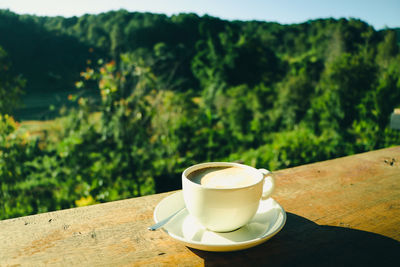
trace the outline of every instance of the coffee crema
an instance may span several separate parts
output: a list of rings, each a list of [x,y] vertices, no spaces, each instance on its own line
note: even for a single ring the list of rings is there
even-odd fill
[[[197,170],[189,174],[187,178],[193,182],[202,185],[206,187],[217,188],[236,188],[248,186],[253,184],[256,182],[257,178],[254,173],[244,168],[232,166],[226,167],[208,167]]]

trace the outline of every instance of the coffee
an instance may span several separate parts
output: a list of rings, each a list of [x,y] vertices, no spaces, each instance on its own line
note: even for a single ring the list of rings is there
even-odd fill
[[[274,180],[272,175],[268,175],[269,171],[262,169],[256,169],[252,167],[236,163],[226,162],[208,162],[194,165],[184,170],[182,174],[182,181],[183,197],[186,208],[191,216],[197,220],[203,227],[211,231],[220,232],[227,232],[235,230],[247,224],[253,218],[257,211],[261,201],[269,198],[274,188]]]
[[[202,185],[206,187],[217,188],[237,188],[251,185],[255,183],[257,179],[254,173],[244,168],[232,166],[227,167],[208,167],[204,168],[194,171],[188,175],[188,179],[198,184]]]

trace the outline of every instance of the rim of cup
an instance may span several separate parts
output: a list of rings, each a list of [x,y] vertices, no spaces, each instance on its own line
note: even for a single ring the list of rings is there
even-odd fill
[[[204,162],[206,163],[201,163],[193,165],[184,170],[182,174],[182,178],[188,181],[190,184],[201,188],[219,190],[234,190],[246,188],[254,186],[264,181],[264,175],[257,169],[253,167],[246,165],[238,163],[232,162]],[[254,182],[248,185],[236,187],[208,187],[194,182],[188,178],[188,175],[195,171],[205,168],[210,167],[230,167],[228,166],[244,168],[248,170],[255,174],[256,178]]]

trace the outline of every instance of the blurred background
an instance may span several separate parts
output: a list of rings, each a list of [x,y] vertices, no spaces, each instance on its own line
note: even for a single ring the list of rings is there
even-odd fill
[[[0,219],[3,219],[180,189],[180,173],[190,165],[207,161],[241,161],[255,167],[277,170],[400,144],[400,131],[390,128],[390,118],[394,109],[400,107],[400,1],[295,1],[204,1],[200,2],[176,1],[13,1],[1,0],[0,5]]]

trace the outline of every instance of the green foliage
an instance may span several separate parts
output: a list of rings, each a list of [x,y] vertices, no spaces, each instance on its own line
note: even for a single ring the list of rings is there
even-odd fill
[[[154,90],[152,77],[147,68],[133,64],[126,64],[131,61],[128,56],[124,56],[118,69],[115,62],[111,62],[100,68],[99,72],[91,69],[81,75],[87,80],[96,79],[98,83],[101,96],[101,103],[97,109],[100,113],[100,119],[94,122],[88,118],[93,109],[88,104],[88,99],[82,98],[78,99],[79,107],[77,114],[70,115],[71,122],[66,128],[65,138],[60,142],[56,148],[64,163],[69,167],[77,170],[76,176],[81,177],[81,183],[75,186],[81,196],[86,197],[90,196],[97,201],[106,201],[152,193],[153,189],[151,175],[148,166],[152,164],[153,151],[150,139],[151,122],[153,111],[151,104],[151,95]],[[81,187],[82,183],[87,186]]]
[[[18,136],[14,133],[17,125],[13,118],[7,115],[0,115],[0,204],[1,218],[6,218],[25,215],[37,211],[35,208],[42,199],[41,195],[51,190],[48,186],[47,181],[36,180],[32,180],[30,176],[32,170],[29,165],[28,162],[34,159],[38,151],[37,143],[29,140],[28,136]],[[32,198],[33,194],[37,194],[37,198]]]
[[[11,72],[11,65],[8,58],[5,50],[0,46],[0,99],[3,99],[0,102],[0,114],[8,114],[12,112],[17,106],[19,104],[20,96],[22,93],[22,89],[25,84],[25,80],[19,76],[15,77]]]
[[[341,129],[347,129],[351,124],[354,119],[357,119],[357,107],[368,92],[371,91],[376,81],[376,77],[377,69],[374,65],[361,55],[354,55],[345,53],[327,65],[325,71],[322,75],[321,80],[317,89],[317,97],[313,99],[312,108],[312,116],[319,116],[319,118],[313,118],[312,122],[319,122],[319,129],[332,128],[336,130]]]
[[[266,144],[254,149],[252,149],[239,153],[232,154],[229,159],[234,160],[238,158],[243,159],[246,164],[261,168],[267,168],[271,170],[275,170],[285,168],[301,165],[301,164],[315,162],[329,159],[336,156],[345,155],[347,151],[347,144],[343,143],[342,137],[333,131],[326,131],[320,135],[316,135],[311,129],[300,125],[289,131],[274,133],[270,135],[271,140]]]
[[[95,15],[87,15],[77,18],[18,16],[8,11],[0,11],[0,34],[9,38],[0,42],[4,49],[0,49],[0,126],[0,219],[174,190],[181,187],[180,174],[186,167],[199,162],[243,160],[246,164],[275,170],[400,144],[400,132],[389,128],[389,117],[394,108],[400,106],[400,58],[397,31],[389,30],[377,31],[360,20],[332,19],[317,20],[293,25],[280,25],[276,23],[227,21],[207,16],[200,17],[193,14],[181,14],[170,17],[147,13],[132,13],[121,10]],[[61,130],[51,138],[45,133],[39,138],[29,137],[29,133],[17,134],[18,125],[12,117],[4,114],[10,113],[24,84],[20,72],[27,80],[27,91],[38,92],[37,86],[55,91],[75,85],[77,89],[68,91],[71,109],[66,111]]]

